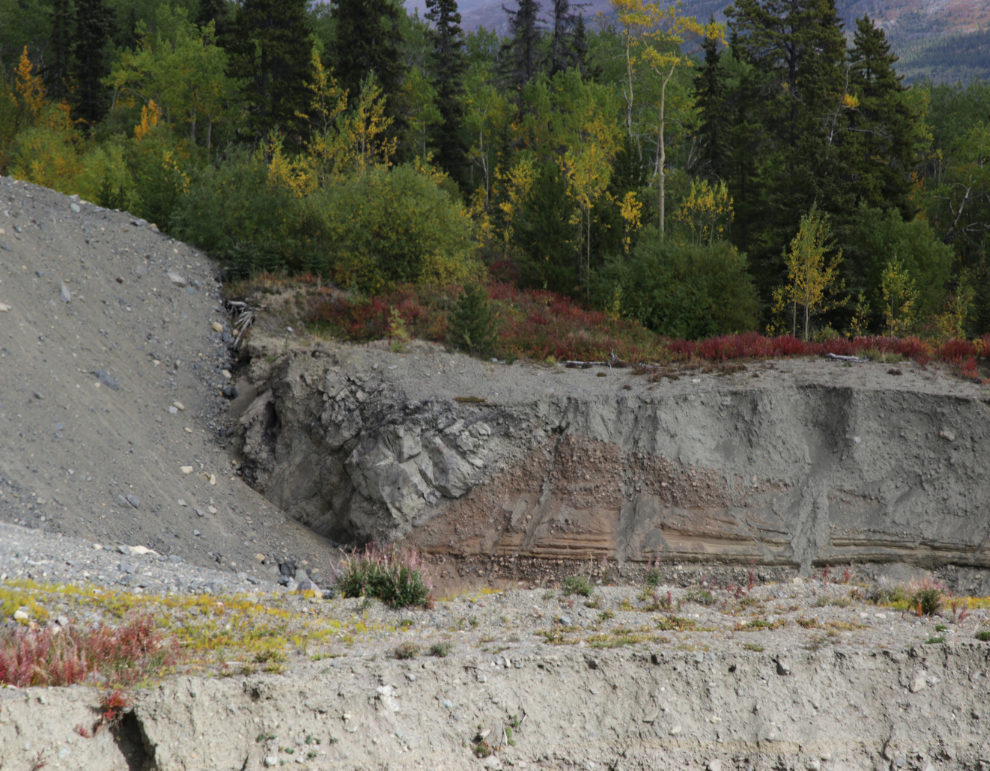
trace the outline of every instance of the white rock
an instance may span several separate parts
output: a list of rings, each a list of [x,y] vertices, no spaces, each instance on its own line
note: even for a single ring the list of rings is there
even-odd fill
[[[180,402],[176,401],[172,403],[174,407],[181,411],[184,411],[185,409],[184,405]]]
[[[224,328],[222,324],[218,322],[212,322],[211,326],[213,330],[218,333],[222,333]]]
[[[27,608],[21,607],[16,610],[13,615],[14,620],[21,622],[21,621],[25,622],[30,619],[30,614]]]
[[[181,465],[180,470],[183,474],[188,474],[192,473],[194,469],[193,468],[192,466],[182,466]]]
[[[927,687],[925,672],[916,674],[911,683],[909,689],[911,693],[916,693]]]
[[[709,762],[706,766],[706,771],[723,771],[723,765],[720,759],[714,759]]]
[[[11,307],[3,303],[0,303],[0,312],[9,312],[11,309]]]
[[[266,756],[264,759],[264,765],[267,767],[275,767],[278,763],[278,758],[275,756]]]
[[[401,706],[395,695],[393,686],[389,685],[379,686],[376,690],[378,703],[384,708],[392,712],[401,712]]]
[[[184,287],[188,285],[188,283],[186,279],[180,275],[174,272],[168,272],[167,276],[173,285],[180,287]]]

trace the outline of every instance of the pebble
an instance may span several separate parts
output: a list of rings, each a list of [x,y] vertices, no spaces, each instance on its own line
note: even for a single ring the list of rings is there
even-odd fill
[[[168,272],[167,277],[171,282],[174,285],[178,287],[185,287],[188,283],[186,279],[179,274],[174,272]]]
[[[60,298],[62,302],[67,303],[71,302],[72,297],[70,291],[63,282],[60,289]]]
[[[136,496],[132,494],[129,494],[125,496],[126,501],[134,508],[136,509],[140,508],[140,499]]]
[[[722,761],[718,759],[715,759],[708,762],[706,766],[706,771],[723,771],[723,766]]]
[[[924,671],[915,675],[910,685],[909,689],[911,693],[916,693],[926,688],[927,685]]]
[[[24,622],[28,621],[30,618],[30,614],[29,610],[25,607],[21,607],[14,611],[13,617],[15,621]]]
[[[212,322],[211,326],[213,330],[218,333],[221,333],[225,330],[222,324],[218,322]]]
[[[119,389],[119,382],[114,378],[104,369],[100,369],[92,373],[97,377],[99,383],[100,383],[115,391]]]
[[[777,660],[776,667],[777,673],[783,676],[787,676],[791,674],[791,667],[789,662],[785,658],[781,658]]]
[[[180,469],[181,473],[186,474],[191,474],[194,470],[192,466],[181,466]]]

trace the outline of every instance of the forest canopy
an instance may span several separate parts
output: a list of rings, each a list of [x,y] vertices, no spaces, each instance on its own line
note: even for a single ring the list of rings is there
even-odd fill
[[[588,18],[567,0],[514,0],[506,6],[505,34],[463,30],[456,0],[427,0],[425,16],[410,15],[394,0],[338,0],[326,5],[299,0],[25,0],[0,4],[0,171],[139,216],[211,252],[232,276],[259,272],[309,273],[368,297],[405,284],[470,285],[490,275],[509,276],[519,287],[557,293],[665,335],[694,338],[751,330],[774,331],[818,339],[874,333],[963,338],[990,333],[990,81],[906,83],[885,33],[866,15],[846,28],[832,0],[736,0],[725,9],[725,23],[692,18],[679,6],[641,0],[612,0],[610,13]]]

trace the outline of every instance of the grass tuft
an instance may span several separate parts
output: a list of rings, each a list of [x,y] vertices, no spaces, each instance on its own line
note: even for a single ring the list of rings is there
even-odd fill
[[[384,548],[371,544],[364,552],[349,558],[335,569],[334,584],[344,597],[368,597],[378,599],[395,609],[413,606],[424,607],[428,604],[429,587],[424,580],[417,554],[413,551],[400,551],[395,548]]]

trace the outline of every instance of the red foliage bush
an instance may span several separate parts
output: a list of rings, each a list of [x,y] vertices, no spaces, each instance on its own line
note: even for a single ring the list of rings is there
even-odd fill
[[[173,647],[156,632],[151,616],[141,616],[117,627],[101,625],[87,632],[78,633],[70,627],[19,628],[0,636],[0,682],[20,687],[70,685],[81,682],[94,673],[101,673],[114,682],[125,684],[136,682],[162,667],[171,665],[175,659]]]
[[[613,318],[599,311],[585,309],[569,298],[546,291],[520,289],[511,281],[494,281],[487,286],[499,332],[497,351],[499,357],[591,361],[604,361],[615,357],[631,363],[701,360],[761,359],[793,356],[858,355],[866,351],[898,355],[925,365],[933,359],[963,366],[965,377],[979,377],[973,357],[990,355],[990,334],[974,341],[952,340],[937,344],[915,337],[900,338],[880,337],[836,338],[821,342],[805,342],[791,335],[768,337],[752,332],[721,336],[699,341],[661,338],[635,322]],[[311,315],[310,321],[349,341],[362,342],[387,338],[393,334],[391,318],[396,311],[410,336],[437,342],[444,342],[447,332],[447,312],[455,305],[460,288],[404,285],[369,299],[323,298]],[[492,278],[512,273],[492,268]]]

